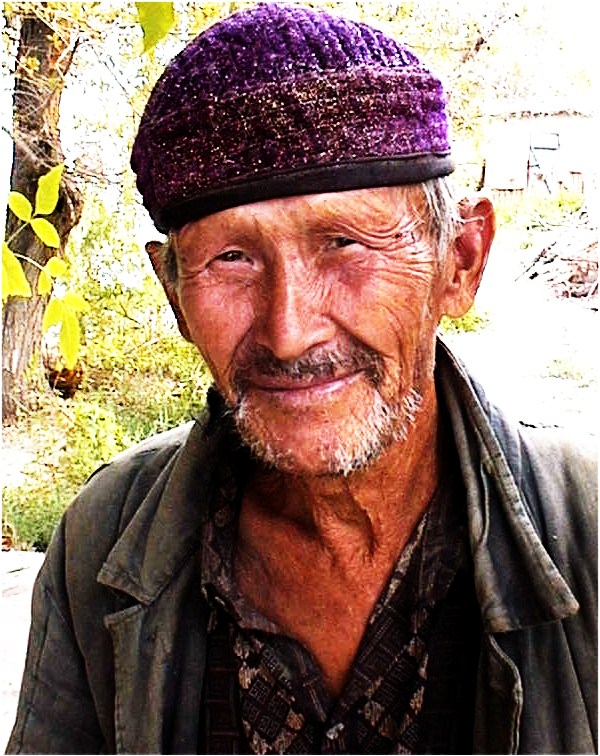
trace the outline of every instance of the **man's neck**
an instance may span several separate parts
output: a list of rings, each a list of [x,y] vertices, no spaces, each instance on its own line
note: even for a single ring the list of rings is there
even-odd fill
[[[243,499],[235,548],[234,567],[238,589],[252,605],[311,651],[321,667],[325,683],[333,695],[340,694],[372,610],[400,554],[433,496],[440,477],[441,458],[437,408],[433,394],[433,402],[425,403],[405,441],[393,445],[367,469],[345,477],[301,477],[260,470],[250,480]]]
[[[285,529],[295,534],[297,538],[318,543],[343,570],[342,564],[359,566],[378,558],[396,559],[435,492],[440,473],[439,435],[437,403],[433,391],[431,399],[418,415],[406,439],[395,443],[368,467],[347,476],[303,476],[286,474],[271,470],[257,470],[249,482],[242,510],[240,534],[243,543],[248,536],[252,540],[253,522],[260,521],[271,530]],[[245,532],[246,523],[251,527]]]

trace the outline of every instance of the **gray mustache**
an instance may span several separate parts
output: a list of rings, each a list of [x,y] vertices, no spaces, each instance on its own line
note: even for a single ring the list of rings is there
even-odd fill
[[[365,371],[369,378],[376,384],[380,381],[382,373],[382,359],[378,354],[363,345],[356,344],[339,351],[317,347],[295,360],[280,360],[269,350],[264,347],[256,346],[245,356],[235,372],[233,382],[236,389],[242,392],[256,377],[283,377],[293,380],[312,378],[332,377],[343,372]]]

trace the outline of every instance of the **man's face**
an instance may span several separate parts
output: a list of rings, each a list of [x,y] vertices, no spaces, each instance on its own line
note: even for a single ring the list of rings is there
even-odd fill
[[[223,211],[185,226],[176,237],[179,272],[177,295],[191,337],[208,363],[218,387],[233,411],[242,435],[259,456],[283,470],[299,474],[342,474],[365,466],[391,444],[403,442],[426,395],[432,393],[435,331],[443,306],[443,281],[435,248],[419,218],[419,203],[415,196],[399,189],[372,189],[272,200]]]

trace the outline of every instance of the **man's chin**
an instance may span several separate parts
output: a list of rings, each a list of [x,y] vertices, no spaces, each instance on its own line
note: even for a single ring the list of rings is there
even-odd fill
[[[232,412],[241,437],[258,460],[285,473],[302,476],[345,476],[368,468],[394,443],[401,443],[405,441],[412,427],[421,402],[420,395],[412,389],[401,401],[393,405],[386,403],[378,392],[374,392],[370,402],[366,402],[341,416],[298,416],[292,421],[290,417],[278,418],[277,414],[266,416],[261,407],[254,407],[252,401],[244,398]]]
[[[321,442],[296,443],[294,447],[251,435],[244,427],[240,431],[243,439],[250,449],[256,459],[268,467],[276,469],[285,474],[302,477],[344,477],[352,473],[368,467],[377,455],[376,452],[369,456],[358,454],[353,454],[346,449],[327,446]]]

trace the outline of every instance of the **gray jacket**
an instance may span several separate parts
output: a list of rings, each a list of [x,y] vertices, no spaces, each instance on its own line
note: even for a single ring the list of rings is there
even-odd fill
[[[93,475],[61,522],[34,589],[32,626],[17,719],[8,747],[8,753],[196,753],[208,614],[199,592],[198,565],[201,525],[217,482],[215,473],[222,443],[222,430],[206,418],[144,442]],[[597,481],[595,448],[586,451],[554,430],[514,425],[486,401],[484,394],[442,344],[438,352],[437,378],[450,414],[467,494],[471,548],[484,631],[478,674],[473,753],[596,753],[596,556],[596,515]]]

